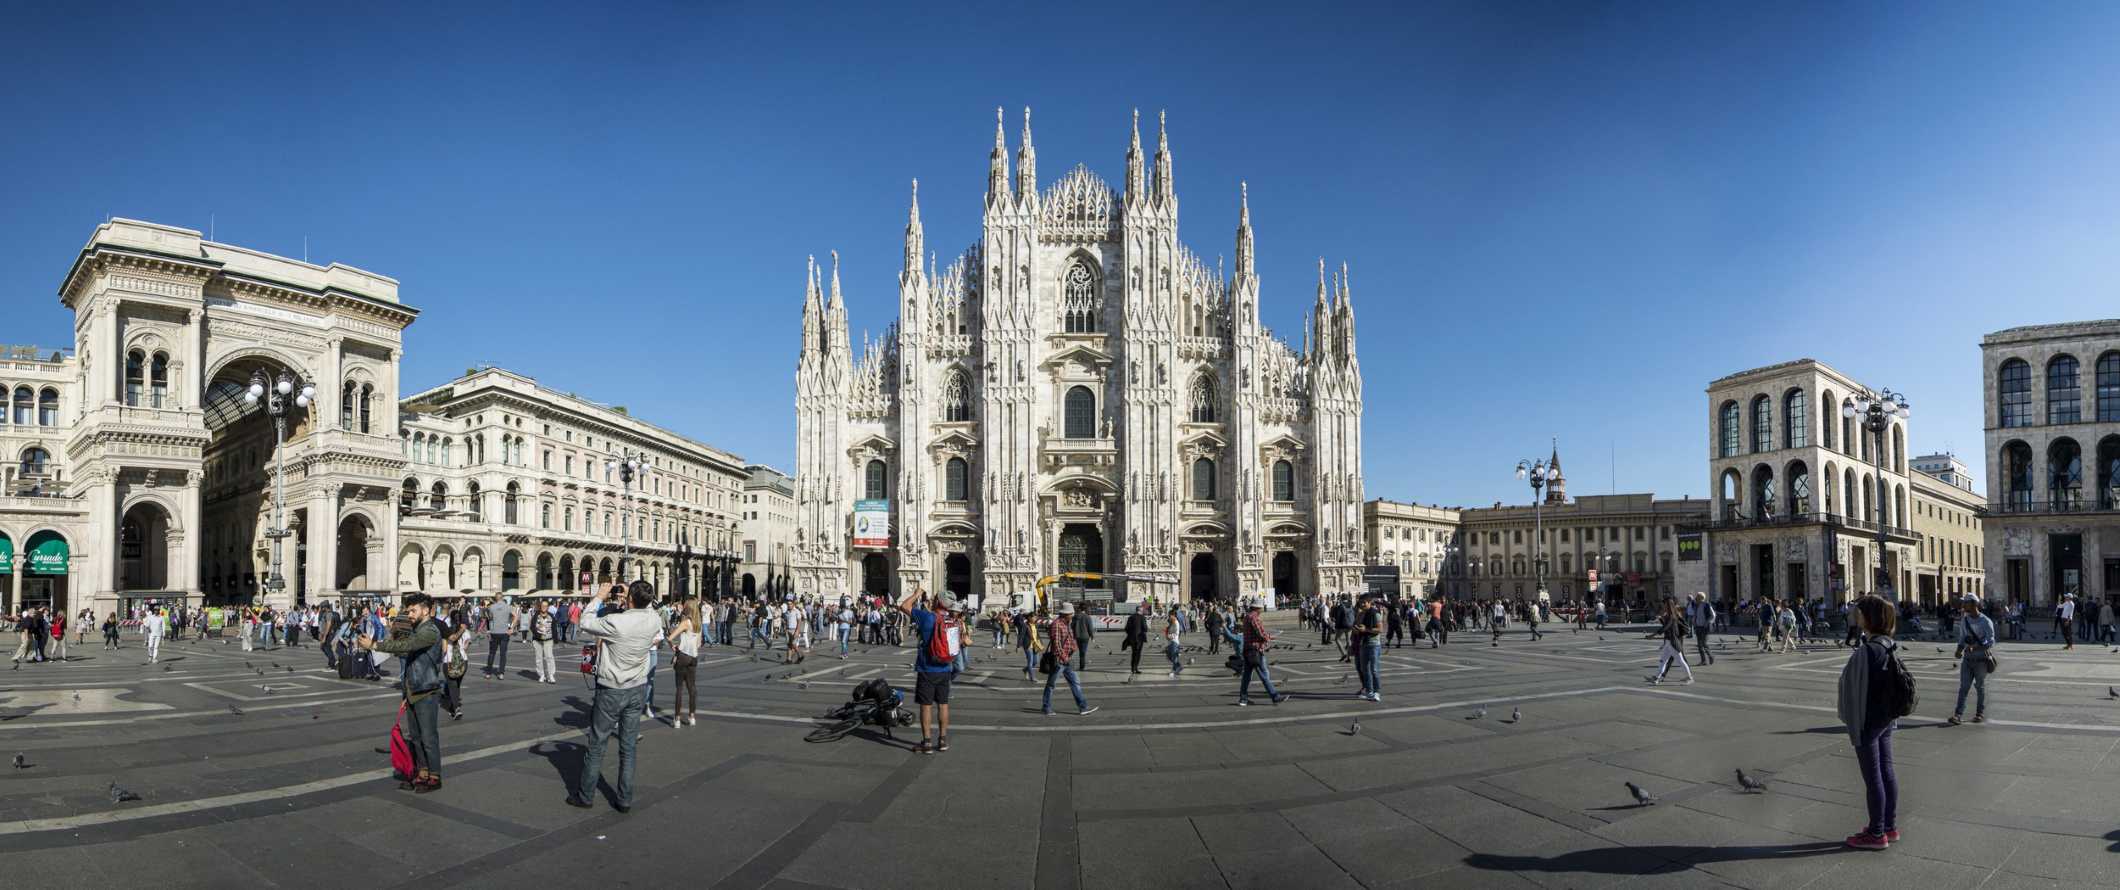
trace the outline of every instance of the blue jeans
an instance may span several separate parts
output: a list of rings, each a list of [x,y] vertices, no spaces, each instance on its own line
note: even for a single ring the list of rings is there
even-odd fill
[[[645,687],[618,689],[599,687],[595,691],[592,717],[587,736],[587,749],[579,778],[577,794],[584,800],[592,800],[600,776],[605,743],[615,734],[618,739],[620,766],[616,788],[618,804],[630,807],[633,799],[632,788],[636,757],[636,738],[645,703]]]
[[[652,648],[647,651],[647,665],[648,669],[643,708],[651,710],[654,696],[654,680],[658,662],[657,651]]]
[[[1174,641],[1167,643],[1165,654],[1171,665],[1171,671],[1173,675],[1182,674],[1183,666],[1181,656],[1182,648],[1180,644]]]
[[[1356,660],[1365,693],[1381,693],[1380,676],[1378,672],[1382,648],[1379,642],[1372,641],[1361,646],[1358,652]]]
[[[1058,661],[1055,672],[1048,675],[1043,694],[1043,709],[1047,714],[1052,712],[1052,698],[1056,681],[1064,676],[1079,710],[1087,709],[1087,705],[1073,667],[1067,661]]]
[[[1026,658],[1025,670],[1027,674],[1034,672],[1037,668],[1041,653],[1034,649],[1026,648],[1022,650]]]
[[[1959,670],[1959,683],[1954,711],[1954,715],[1964,714],[1967,693],[1970,689],[1977,690],[1975,715],[1984,715],[1986,694],[1985,683],[1987,674],[1986,665],[1986,658],[1984,654],[1977,657],[1970,655],[1961,659]]]
[[[1272,683],[1267,658],[1264,652],[1245,652],[1241,656],[1244,665],[1240,686],[1239,701],[1248,701],[1248,693],[1254,672],[1258,675],[1270,700],[1280,698]]]
[[[837,631],[840,653],[843,657],[849,653],[850,629],[847,625],[839,625]]]
[[[1892,755],[1891,737],[1896,725],[1896,720],[1854,746],[1865,788],[1865,797],[1869,821],[1866,831],[1877,834],[1896,829],[1897,784]]]

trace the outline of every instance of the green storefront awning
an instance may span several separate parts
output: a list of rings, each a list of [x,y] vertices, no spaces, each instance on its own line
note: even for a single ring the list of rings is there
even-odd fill
[[[11,574],[13,569],[14,545],[11,538],[0,534],[0,575]]]
[[[26,551],[28,574],[67,575],[70,552],[69,545],[63,537],[51,532],[42,532],[31,538]]]

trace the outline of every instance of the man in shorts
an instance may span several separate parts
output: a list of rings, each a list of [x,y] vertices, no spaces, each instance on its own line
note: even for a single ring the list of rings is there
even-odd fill
[[[953,653],[962,651],[962,628],[953,617],[959,603],[947,590],[931,597],[917,587],[897,604],[897,608],[909,617],[913,626],[916,657],[914,668],[916,681],[915,702],[918,707],[922,739],[915,753],[930,754],[948,750],[949,703],[951,682],[956,672],[955,658],[935,659],[930,656],[930,642],[937,633],[945,634],[945,639]],[[937,729],[931,733],[931,725]]]

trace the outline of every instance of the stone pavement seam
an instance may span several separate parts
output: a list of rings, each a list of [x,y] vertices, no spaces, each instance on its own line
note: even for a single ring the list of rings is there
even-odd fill
[[[1040,890],[1074,890],[1080,883],[1078,822],[1072,797],[1073,769],[1073,739],[1066,735],[1054,735],[1049,743],[1039,829],[1039,841],[1036,864],[1035,885]]]
[[[888,774],[851,807],[842,810],[830,804],[821,805],[800,823],[771,844],[752,856],[714,886],[734,890],[758,890],[769,885],[801,855],[841,821],[873,822],[934,758],[915,756],[907,759]]]
[[[375,795],[385,801],[447,820],[469,825],[520,841],[535,838],[545,834],[544,830],[437,801],[430,796],[415,796],[403,794]]]

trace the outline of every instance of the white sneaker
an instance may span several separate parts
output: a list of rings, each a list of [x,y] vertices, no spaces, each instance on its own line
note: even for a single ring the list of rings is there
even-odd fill
[[[696,715],[689,715],[687,719],[688,725],[692,725],[696,726],[697,720]]]

